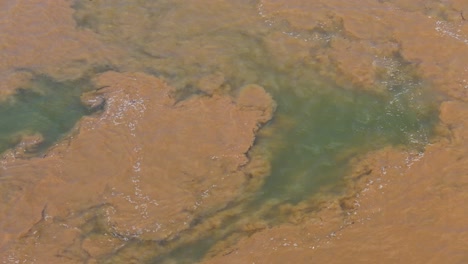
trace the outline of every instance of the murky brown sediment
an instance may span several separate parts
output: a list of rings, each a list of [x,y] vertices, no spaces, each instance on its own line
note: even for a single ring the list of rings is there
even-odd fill
[[[297,263],[320,262],[343,263],[355,262],[362,263],[373,263],[377,260],[381,263],[463,263],[467,261],[468,232],[466,222],[466,202],[468,196],[464,190],[468,184],[467,139],[466,123],[468,112],[466,103],[450,101],[442,104],[441,109],[442,129],[446,130],[446,136],[427,148],[424,155],[411,155],[398,149],[385,149],[368,155],[356,162],[355,171],[348,177],[352,184],[350,195],[337,200],[332,199],[324,204],[326,209],[315,214],[303,215],[307,202],[288,209],[290,214],[289,223],[259,232],[250,237],[242,239],[234,246],[224,249],[213,258],[207,259],[205,263],[282,263],[286,262]]]
[[[468,236],[467,219],[468,151],[467,144],[468,96],[468,6],[466,1],[360,1],[359,5],[343,0],[321,1],[287,0],[173,2],[184,7],[181,12],[170,2],[163,2],[162,16],[155,15],[151,1],[111,11],[112,1],[39,1],[3,1],[0,5],[0,101],[7,98],[37,75],[47,75],[56,80],[72,80],[89,75],[97,90],[81,95],[84,104],[102,111],[81,119],[69,136],[38,157],[28,152],[45,139],[41,134],[26,133],[21,143],[3,154],[0,163],[0,259],[5,263],[129,263],[177,261],[174,255],[219,229],[224,228],[202,255],[204,263],[301,263],[318,262],[345,263],[468,263]],[[360,154],[351,160],[352,168],[342,182],[345,192],[322,191],[296,204],[265,203],[244,217],[241,202],[257,190],[270,171],[270,155],[252,147],[260,127],[272,118],[276,106],[268,91],[277,92],[276,80],[262,80],[255,68],[267,68],[274,63],[276,75],[307,76],[321,85],[321,77],[334,79],[342,87],[386,96],[392,90],[410,87],[411,103],[421,116],[427,113],[424,88],[431,87],[439,94],[439,123],[436,136],[422,153],[402,146],[388,147],[365,154],[356,150],[345,150],[342,160]],[[278,131],[293,126],[287,117],[279,116],[263,136],[274,138]],[[255,62],[239,59],[239,55],[266,58]],[[290,91],[300,96],[308,92],[300,87]],[[193,24],[188,18],[196,11],[200,13]],[[280,220],[267,222],[262,213]],[[165,76],[171,85],[149,73]],[[236,217],[231,226],[222,223]],[[111,67],[120,71],[103,72]]]
[[[409,4],[404,1],[370,1],[361,2],[358,8],[354,2],[340,1],[316,1],[310,2],[298,0],[296,1],[260,1],[259,6],[260,13],[269,24],[280,27],[283,31],[278,35],[289,35],[290,39],[285,42],[275,42],[275,46],[287,44],[312,48],[311,52],[297,55],[322,64],[338,68],[337,72],[331,71],[332,76],[344,83],[350,80],[362,87],[378,91],[389,82],[401,81],[406,77],[398,73],[399,69],[412,65],[417,65],[416,71],[423,76],[425,81],[437,86],[443,86],[444,91],[461,100],[467,100],[467,82],[464,76],[468,75],[464,56],[468,42],[466,21],[461,16],[462,12],[466,13],[467,5],[461,1],[450,1],[442,3],[438,1],[413,1]],[[336,32],[331,36],[323,38],[324,32]],[[403,61],[395,60],[395,54],[399,55]],[[396,79],[390,77],[400,76]]]
[[[104,88],[83,97],[86,102],[104,101],[106,105],[104,113],[81,119],[78,130],[67,140],[38,158],[26,159],[17,158],[21,153],[19,148],[5,154],[2,163],[2,243],[3,253],[16,259],[43,263],[53,261],[91,261],[108,254],[125,241],[134,237],[157,240],[169,239],[188,227],[196,217],[218,210],[241,194],[242,189],[247,187],[251,178],[242,168],[248,161],[246,154],[253,144],[254,134],[261,124],[269,120],[274,110],[274,103],[269,95],[261,87],[253,85],[244,87],[237,99],[223,95],[201,96],[178,102],[173,96],[174,90],[156,78],[142,74],[105,73],[97,78],[96,85]],[[104,239],[109,244],[107,250],[100,245]],[[61,241],[59,246],[53,241]]]
[[[110,47],[105,47],[96,37],[94,32],[83,30],[78,31],[72,16],[73,10],[68,1],[34,1],[1,1],[0,6],[0,36],[1,40],[0,67],[2,83],[0,85],[0,99],[12,94],[16,88],[21,87],[28,79],[30,73],[45,74],[59,80],[79,78],[93,67],[102,66],[109,64],[109,58],[115,58],[115,51]],[[114,53],[114,57],[107,56]]]
[[[355,171],[348,178],[350,194],[340,199],[332,199],[324,203],[324,209],[315,214],[303,214],[307,202],[287,209],[291,216],[289,222],[257,233],[215,253],[215,257],[206,258],[204,263],[326,263],[444,263],[464,263],[468,261],[468,232],[466,203],[468,196],[465,190],[468,183],[468,148],[466,124],[468,119],[467,91],[468,25],[461,15],[468,7],[464,1],[409,3],[405,1],[365,1],[366,9],[357,8],[354,3],[347,1],[260,1],[264,16],[271,23],[288,22],[286,34],[305,41],[313,41],[313,37],[303,33],[336,25],[341,26],[344,37],[330,40],[333,51],[319,59],[324,63],[336,62],[342,74],[365,87],[379,87],[379,63],[390,63],[375,55],[398,52],[404,60],[417,63],[417,71],[439,90],[449,96],[440,107],[440,118],[439,137],[422,153],[409,153],[405,150],[390,148],[371,153],[355,161]]]

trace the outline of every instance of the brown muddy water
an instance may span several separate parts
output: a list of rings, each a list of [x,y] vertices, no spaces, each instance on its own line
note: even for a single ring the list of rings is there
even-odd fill
[[[0,153],[0,260],[4,263],[293,263],[327,262],[332,263],[441,263],[467,263],[468,227],[465,222],[468,178],[467,143],[468,7],[465,1],[362,1],[358,4],[343,0],[313,1],[296,0],[186,1],[47,1],[0,1]]]

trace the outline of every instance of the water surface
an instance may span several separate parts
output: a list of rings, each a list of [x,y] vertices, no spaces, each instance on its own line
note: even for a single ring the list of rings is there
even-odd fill
[[[377,55],[378,73],[370,89],[340,75],[339,65],[322,63],[318,58],[334,53],[333,40],[349,38],[338,23],[319,31],[296,30],[286,22],[266,19],[257,1],[145,1],[108,1],[73,1],[74,17],[79,30],[92,30],[100,41],[118,51],[110,67],[120,72],[135,71],[144,72],[165,79],[180,91],[181,100],[204,93],[199,81],[214,74],[222,76],[220,84],[224,92],[236,96],[243,86],[253,83],[260,85],[271,94],[277,103],[275,117],[263,130],[272,132],[260,134],[252,151],[261,151],[271,164],[271,172],[257,189],[249,190],[222,210],[210,213],[189,224],[189,229],[163,241],[130,237],[117,237],[125,244],[99,260],[108,263],[128,262],[133,259],[149,263],[164,263],[171,260],[180,263],[192,263],[201,259],[215,245],[237,235],[244,236],[253,233],[242,229],[246,221],[256,222],[261,221],[270,227],[280,223],[286,218],[279,214],[278,206],[299,203],[317,195],[325,188],[339,196],[342,178],[347,174],[349,159],[388,145],[399,145],[421,153],[432,136],[432,129],[437,119],[436,105],[428,85],[418,76],[415,65],[403,59],[399,51]],[[80,117],[91,112],[80,103],[79,96],[90,87],[85,81],[55,81],[49,77],[39,76],[9,100],[0,105],[1,124],[0,135],[0,152],[18,143],[18,134],[40,133],[44,139],[39,148],[43,150],[68,132]],[[205,230],[203,223],[217,218],[221,223],[219,230]],[[84,236],[109,234],[108,230],[96,228]]]
[[[412,65],[404,60],[395,52],[392,57],[382,58],[382,68],[375,89],[378,93],[360,89],[354,84],[343,85],[321,73],[325,67],[313,59],[313,55],[330,50],[330,39],[344,36],[343,28],[338,25],[321,32],[285,32],[285,25],[265,20],[256,1],[244,1],[213,3],[189,3],[177,1],[141,1],[137,4],[125,4],[113,1],[97,2],[76,2],[76,20],[81,27],[92,29],[106,41],[124,49],[128,55],[120,69],[145,71],[164,78],[181,90],[197,93],[197,80],[207,75],[221,72],[230,91],[234,94],[238,88],[250,83],[260,84],[272,94],[278,105],[276,117],[268,126],[274,132],[273,136],[259,136],[256,148],[263,148],[270,158],[272,169],[263,186],[254,193],[245,193],[247,199],[240,197],[241,203],[225,210],[241,210],[241,216],[225,218],[223,228],[201,238],[193,237],[190,242],[180,244],[176,241],[166,241],[175,250],[167,251],[159,242],[133,241],[128,247],[166,252],[149,261],[155,263],[174,258],[182,262],[190,262],[199,258],[213,245],[239,231],[237,223],[243,218],[263,219],[268,222],[277,222],[282,217],[274,213],[279,205],[286,203],[297,203],[312,196],[325,186],[337,184],[346,173],[348,160],[355,156],[390,144],[405,145],[417,151],[423,151],[424,145],[428,143],[437,114],[430,96],[424,91],[428,88],[417,76]],[[119,254],[129,254],[123,249],[110,259],[119,259]],[[263,215],[255,215],[267,204],[270,209],[264,210]],[[295,41],[301,44],[288,46],[287,41]],[[304,59],[296,56],[301,52],[307,53]],[[181,236],[192,236],[190,230]],[[206,218],[223,217],[215,214]],[[315,43],[303,45],[306,41]]]
[[[57,81],[47,76],[39,75],[32,78],[27,86],[18,88],[15,94],[0,104],[0,153],[9,148],[13,147],[21,141],[22,137],[28,136],[39,135],[39,142],[29,149],[30,154],[35,154],[45,150],[68,133],[78,120],[81,117],[92,112],[81,103],[80,96],[82,92],[93,89],[88,80]]]

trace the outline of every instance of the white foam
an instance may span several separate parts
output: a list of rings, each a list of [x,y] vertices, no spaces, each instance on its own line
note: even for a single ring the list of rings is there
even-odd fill
[[[436,23],[435,30],[443,35],[448,36],[461,42],[468,45],[468,37],[461,34],[461,29],[462,24],[456,25],[457,24],[441,21],[436,21]]]

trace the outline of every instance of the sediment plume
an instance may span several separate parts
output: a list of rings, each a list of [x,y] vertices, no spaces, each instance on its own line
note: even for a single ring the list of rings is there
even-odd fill
[[[97,259],[133,239],[163,240],[169,239],[190,226],[196,217],[218,210],[237,197],[248,184],[251,179],[243,168],[250,162],[246,155],[252,146],[257,130],[273,116],[274,100],[259,86],[245,86],[237,99],[227,95],[198,95],[179,101],[175,96],[175,90],[157,78],[141,73],[125,73],[107,72],[95,78],[94,83],[98,89],[83,96],[83,100],[102,102],[105,110],[92,116],[84,117],[69,138],[58,144],[40,157],[24,159],[17,155],[18,149],[9,151],[3,155],[1,171],[2,179],[1,227],[3,231],[1,239],[2,259],[15,258],[22,261],[38,261],[44,263],[70,263],[78,261]],[[110,244],[104,247],[101,242],[108,239]]]

